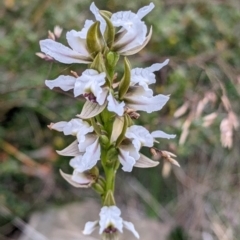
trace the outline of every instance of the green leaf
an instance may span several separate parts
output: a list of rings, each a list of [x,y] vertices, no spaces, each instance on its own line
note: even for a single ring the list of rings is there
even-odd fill
[[[125,138],[125,134],[128,127],[129,126],[128,115],[124,115],[124,123],[121,134],[119,136],[117,139],[116,143],[116,147],[118,147],[124,139]]]
[[[131,70],[130,63],[126,57],[124,59],[124,75],[120,82],[119,87],[119,98],[121,101],[124,97],[124,96],[128,90],[130,85],[131,74]]]
[[[104,47],[104,42],[100,29],[100,23],[101,22],[97,21],[90,27],[87,33],[87,36],[86,41],[88,50],[92,57],[96,56],[100,51],[101,53]]]
[[[114,41],[115,33],[115,28],[112,23],[110,19],[111,15],[111,13],[106,11],[99,11],[100,15],[103,17],[106,22],[107,26],[105,31],[104,33],[104,37],[108,47],[111,49],[112,46]]]
[[[77,117],[79,117],[83,119],[87,119],[95,117],[97,115],[102,112],[105,108],[107,104],[107,102],[106,102],[102,105],[97,104],[99,103],[95,103],[90,101],[86,101],[81,112]]]

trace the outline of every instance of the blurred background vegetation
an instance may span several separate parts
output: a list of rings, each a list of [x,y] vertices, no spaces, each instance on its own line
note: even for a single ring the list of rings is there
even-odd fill
[[[152,0],[156,7],[145,19],[148,25],[153,25],[153,36],[147,47],[138,54],[130,57],[133,67],[140,66],[145,67],[169,58],[171,63],[156,74],[157,78],[156,93],[171,94],[170,100],[163,110],[149,115],[142,113],[139,122],[151,130],[160,129],[169,133],[177,133],[177,139],[169,141],[163,139],[158,146],[160,150],[167,150],[176,154],[182,168],[176,168],[161,159],[160,167],[153,169],[134,169],[133,174],[121,173],[118,179],[117,197],[119,205],[132,205],[155,219],[171,224],[173,230],[168,239],[238,240],[240,235],[240,163],[239,159],[240,147],[239,121],[240,79],[240,2],[236,0]],[[66,183],[59,175],[59,167],[70,174],[69,159],[56,155],[55,150],[64,148],[72,139],[51,131],[46,126],[51,122],[68,120],[81,111],[82,101],[74,99],[71,94],[57,90],[51,91],[44,86],[44,79],[53,79],[62,74],[69,74],[71,69],[81,73],[85,66],[74,65],[68,66],[58,63],[48,63],[34,55],[39,49],[39,40],[47,38],[47,30],[53,30],[55,25],[60,25],[64,30],[59,42],[66,43],[65,32],[72,29],[80,30],[86,18],[93,19],[89,9],[90,1],[73,0],[69,1],[59,0],[2,0],[0,4],[0,186],[0,239],[16,239],[16,218],[27,221],[32,211],[40,210],[49,205],[62,204],[83,199],[87,197],[98,199],[93,192],[75,189]],[[129,9],[135,12],[142,6],[149,4],[146,0],[132,1],[96,0],[98,8],[114,12]],[[121,65],[118,72],[123,70]]]

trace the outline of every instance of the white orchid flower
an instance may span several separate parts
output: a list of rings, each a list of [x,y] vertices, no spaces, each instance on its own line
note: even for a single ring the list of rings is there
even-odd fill
[[[144,146],[149,147],[153,147],[155,139],[156,138],[165,138],[169,139],[175,137],[175,135],[165,133],[162,131],[155,131],[151,133],[145,128],[141,126],[135,125],[134,125],[126,129],[125,137],[130,140],[131,140],[131,143],[127,142],[125,145],[124,140],[118,148],[119,152],[118,158],[123,167],[122,166],[123,171],[130,172],[131,172],[133,167],[147,168],[157,166],[158,162],[153,161],[147,157],[139,153],[140,149]]]
[[[66,37],[68,43],[71,48],[67,47],[62,44],[51,39],[47,39],[43,40],[40,41],[40,47],[42,52],[58,61],[62,63],[68,64],[77,63],[82,63],[87,64],[93,61],[88,51],[86,45],[86,38],[87,32],[89,28],[93,23],[93,21],[91,21],[87,20],[83,29],[80,31],[70,30],[72,31],[67,32]]]
[[[138,52],[147,44],[150,39],[152,33],[151,29],[147,37],[147,28],[145,24],[141,19],[146,15],[154,8],[154,4],[150,3],[149,5],[142,8],[138,10],[136,14],[129,11],[123,11],[112,14],[111,19],[113,26],[117,27],[121,27],[119,31],[116,35],[115,41],[113,45],[113,49],[118,52],[122,55],[130,55],[134,54]]]
[[[77,141],[75,141],[67,147],[61,151],[57,151],[58,154],[65,156],[73,156],[74,158],[70,161],[70,165],[74,168],[79,172],[83,172],[88,170],[95,166],[100,158],[100,147],[99,138],[96,134],[92,133],[94,128],[87,123],[87,122],[80,119],[73,119],[68,122],[63,121],[61,122],[50,124],[49,128],[62,132],[66,135],[74,135],[77,137]]]
[[[97,101],[100,106],[104,103],[107,96],[108,92],[107,88],[102,88],[101,86],[105,85],[106,79],[105,81],[106,74],[105,72],[99,73],[96,70],[92,69],[86,69],[79,78],[77,78],[75,83],[74,90],[74,96],[76,97],[82,94],[86,96],[93,94],[96,99],[96,103]]]
[[[145,24],[141,19],[146,15],[154,8],[154,4],[150,3],[149,5],[142,8],[138,10],[136,14],[130,11],[124,11],[113,13],[110,19],[114,27],[120,27],[120,29],[117,33],[115,37],[115,41],[113,45],[113,51],[115,51],[122,55],[130,55],[134,54],[138,52],[147,44],[150,39],[152,32],[151,28],[147,37],[147,28]],[[95,16],[96,20],[100,21],[100,29],[103,35],[106,28],[106,22],[99,13],[99,9],[92,2],[90,9]]]
[[[57,78],[54,80],[46,80],[45,83],[50,89],[53,89],[54,87],[58,87],[65,91],[67,91],[71,89],[74,89],[74,96],[76,97],[80,95],[82,95],[90,101],[97,102],[98,102],[99,105],[103,105],[106,99],[108,92],[108,88],[104,87],[101,87],[105,84],[106,80],[105,81],[106,73],[103,73],[105,72],[100,73],[99,72],[93,69],[88,69],[83,72],[81,76],[77,78],[72,76],[66,76],[62,75]]]
[[[100,160],[101,148],[100,150],[99,138],[91,134],[90,138],[88,134],[86,137],[86,142],[88,142],[90,142],[94,140],[95,137],[95,141],[87,146],[87,144],[85,143],[86,144],[83,143],[78,146],[78,148],[82,147],[82,151],[85,147],[85,152],[81,152],[76,156],[72,159],[70,161],[70,166],[71,166],[79,172],[83,173],[84,172],[91,169],[92,168],[96,165],[98,160]]]
[[[108,110],[112,112],[115,112],[118,116],[122,116],[124,112],[124,108],[127,107],[134,110],[135,111],[144,111],[148,113],[151,113],[155,111],[161,110],[162,108],[166,103],[169,99],[169,96],[159,94],[155,96],[152,95],[152,90],[148,89],[148,91],[147,91],[141,86],[131,86],[133,87],[129,87],[128,91],[125,95],[122,102],[115,99],[112,95],[109,95],[107,99],[108,101]]]
[[[149,89],[152,93],[152,90],[148,88],[148,85],[155,83],[156,83],[155,73],[154,75],[153,72],[158,71],[168,64],[169,60],[168,59],[161,63],[156,63],[146,68],[135,68],[131,70],[131,86],[138,84],[138,85],[143,87],[145,91],[149,91]]]
[[[127,107],[136,111],[145,111],[149,113],[160,110],[166,103],[169,99],[169,97],[161,94],[153,96],[153,91],[147,86],[156,82],[155,75],[152,73],[159,70],[169,63],[168,59],[162,63],[158,63],[154,64],[149,67],[145,68],[135,68],[131,70],[130,86],[127,92],[123,98],[123,101],[119,101],[112,96],[110,93],[107,99],[108,101],[108,111],[115,112],[118,116],[122,116],[124,112],[124,108]]]
[[[50,124],[49,128],[64,133],[64,135],[72,135],[77,136],[77,138],[79,142],[79,144],[83,143],[85,140],[85,135],[88,133],[93,132],[93,127],[88,124],[88,122],[81,120],[83,119],[76,118],[69,121],[70,122],[63,121],[55,123]]]
[[[116,206],[112,206],[108,207],[109,206],[104,206],[103,208],[102,206],[99,216],[100,216],[100,220],[99,221],[87,222],[83,231],[83,234],[88,235],[92,233],[97,227],[100,227],[99,232],[99,234],[114,234],[118,231],[122,233],[123,231],[123,227],[127,229],[132,232],[135,237],[139,239],[139,235],[135,229],[133,224],[130,222],[125,221],[120,217],[121,213],[120,209]]]
[[[132,142],[136,150],[139,151],[142,146],[151,147],[153,146],[155,139],[156,138],[166,138],[168,139],[175,138],[176,135],[170,134],[168,134],[162,131],[158,130],[151,133],[145,128],[141,126],[137,125],[133,125],[129,127],[128,127],[126,132],[125,135],[128,139],[132,140]]]
[[[151,135],[147,129],[141,126],[136,125],[132,125],[132,126],[127,128],[127,130],[125,134],[126,138],[131,139],[134,146],[137,151],[139,151],[142,146],[151,147],[153,146],[154,140],[153,136]]]
[[[132,127],[128,127],[125,136],[128,140],[129,141],[123,141],[118,148],[119,154],[118,153],[118,158],[122,166],[123,171],[130,172],[132,171],[133,167],[147,168],[157,166],[158,162],[153,161],[147,157],[139,153],[140,149],[144,146],[149,147],[153,147],[155,139],[156,138],[166,138],[168,139],[176,137],[174,136],[176,135],[164,133],[163,131],[155,131],[151,133],[145,128],[141,126],[135,125],[130,126]]]

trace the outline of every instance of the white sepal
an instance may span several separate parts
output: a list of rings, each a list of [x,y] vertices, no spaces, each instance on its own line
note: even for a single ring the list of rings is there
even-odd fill
[[[109,96],[107,98],[108,102],[108,106],[107,107],[110,112],[115,112],[118,116],[122,116],[124,112],[124,108],[125,104],[124,102],[119,103],[113,96],[112,93],[109,93]]]
[[[131,70],[131,84],[132,86],[138,84],[143,87],[145,91],[151,91],[152,93],[152,90],[148,88],[148,84],[149,85],[156,82],[155,74],[152,72],[158,71],[163,67],[168,64],[169,60],[167,59],[162,63],[158,63],[154,64],[149,67],[145,68],[135,68]]]
[[[86,223],[84,228],[83,233],[85,235],[90,235],[99,225],[99,221],[90,221]]]
[[[77,63],[89,63],[92,61],[88,55],[86,56],[85,56],[78,52],[67,47],[62,44],[57,42],[50,39],[40,40],[40,47],[42,52],[50,56],[56,60],[62,63],[68,64]]]
[[[154,138],[153,137],[146,128],[145,128],[141,126],[135,125],[130,126],[132,127],[127,128],[127,130],[125,136],[130,139],[131,139],[133,144],[137,151],[139,151],[142,146],[152,147],[154,142]]]
[[[119,160],[123,167],[122,168],[123,170],[127,172],[131,172],[133,167],[136,163],[137,160],[139,159],[140,155],[138,151],[133,144],[130,143],[126,145],[120,145],[119,148],[119,154],[118,156]]]
[[[153,138],[164,138],[171,139],[176,137],[176,135],[172,134],[168,134],[162,131],[158,130],[157,131],[153,131],[151,134]]]
[[[71,76],[67,76],[61,75],[59,77],[54,80],[45,80],[45,84],[48,88],[52,89],[56,87],[58,87],[62,89],[63,91],[67,91],[74,88],[75,82],[76,82],[76,78]]]
[[[132,232],[137,239],[139,239],[140,238],[138,232],[136,231],[134,226],[133,223],[125,221],[123,221],[123,227],[127,229]]]
[[[134,167],[143,168],[149,168],[157,166],[159,163],[158,161],[154,161],[142,154],[140,154],[140,157],[136,162],[134,166]]]
[[[56,151],[59,155],[66,156],[76,156],[80,154],[78,146],[78,142],[76,139],[74,142],[69,145],[69,146],[62,150],[58,150]]]
[[[80,173],[76,171],[73,172],[73,175],[68,174],[64,173],[60,168],[60,173],[63,178],[69,183],[73,186],[79,188],[87,188],[91,186],[94,181],[93,180],[91,177],[84,173]]]
[[[137,110],[144,111],[148,113],[151,113],[155,111],[161,110],[162,108],[166,103],[169,99],[169,96],[166,96],[161,94],[154,96],[152,96],[151,91],[147,91],[141,86],[133,86],[135,87],[130,87],[129,90],[124,97],[124,101],[126,104],[126,106],[137,111]]]

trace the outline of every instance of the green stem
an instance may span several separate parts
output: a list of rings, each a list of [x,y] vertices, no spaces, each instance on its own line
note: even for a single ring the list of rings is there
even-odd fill
[[[108,161],[108,150],[104,149],[102,149],[101,161],[105,174],[106,183],[104,201],[104,205],[115,205],[114,192],[115,186],[115,182],[116,172],[115,165]],[[112,195],[111,196],[111,197],[108,196]]]

